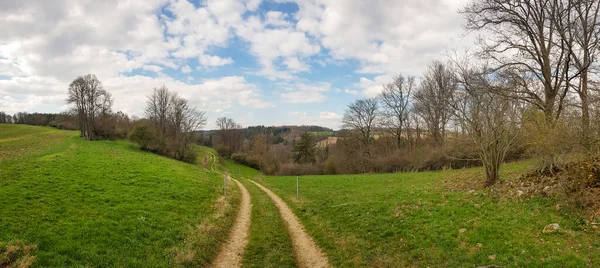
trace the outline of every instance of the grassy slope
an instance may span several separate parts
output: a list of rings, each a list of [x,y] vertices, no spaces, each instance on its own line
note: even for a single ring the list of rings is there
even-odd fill
[[[568,211],[556,211],[554,200],[539,198],[530,200],[512,201],[495,200],[482,190],[473,193],[463,192],[448,192],[445,186],[447,178],[482,179],[482,169],[470,169],[458,171],[365,175],[307,176],[300,178],[300,201],[295,200],[295,177],[267,177],[264,182],[283,198],[294,210],[317,241],[326,251],[333,265],[343,267],[390,267],[413,266],[449,267],[489,265],[537,267],[542,266],[567,267],[596,266],[600,264],[600,237],[598,232],[583,229],[581,219]],[[545,225],[558,221],[563,231],[546,235],[541,232]],[[506,177],[523,171],[523,164],[509,164],[504,173]],[[459,232],[464,227],[464,233]]]
[[[232,208],[220,210],[222,216],[216,217],[218,208],[214,204],[220,194],[221,181],[219,174],[207,172],[198,166],[183,163],[138,150],[127,142],[85,141],[79,138],[77,132],[61,131],[49,128],[15,125],[0,125],[0,225],[0,241],[24,240],[26,244],[37,244],[39,248],[35,265],[56,267],[75,266],[163,267],[174,265],[176,253],[187,255],[178,259],[197,264],[206,264],[216,253],[219,243],[224,240],[236,211],[234,199]],[[211,236],[199,235],[196,227],[199,223],[206,228],[200,228]],[[184,245],[182,240],[192,235],[196,241]]]
[[[288,232],[283,222],[275,205],[267,195],[255,185],[247,179],[257,180],[261,177],[260,172],[252,168],[236,164],[232,160],[227,160],[218,167],[243,183],[250,193],[252,198],[252,213],[249,242],[244,254],[243,263],[243,267],[296,267],[292,245]],[[210,148],[202,150],[210,151]]]

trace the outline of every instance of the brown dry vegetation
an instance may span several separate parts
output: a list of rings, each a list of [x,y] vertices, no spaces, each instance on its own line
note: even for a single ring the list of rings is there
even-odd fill
[[[0,268],[10,268],[14,267],[23,268],[30,267],[34,263],[36,258],[35,253],[38,249],[37,245],[27,245],[23,240],[19,240],[14,242],[4,242],[0,241]]]

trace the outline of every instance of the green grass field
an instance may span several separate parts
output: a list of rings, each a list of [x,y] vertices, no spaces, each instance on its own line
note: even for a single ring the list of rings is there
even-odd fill
[[[207,266],[218,252],[220,244],[226,239],[239,205],[239,190],[229,181],[227,198],[222,197],[222,172],[227,172],[244,184],[252,196],[252,214],[249,239],[243,258],[243,267],[295,267],[293,248],[285,226],[276,208],[267,195],[246,179],[253,179],[270,188],[286,201],[303,222],[308,232],[325,251],[333,267],[471,267],[489,265],[509,267],[595,267],[600,265],[600,234],[597,229],[588,228],[578,214],[564,208],[556,210],[557,201],[547,198],[508,200],[496,197],[472,182],[483,179],[482,168],[434,172],[320,176],[304,176],[300,178],[300,200],[296,199],[296,177],[265,177],[255,170],[229,161],[216,161],[214,149],[198,146],[198,165],[187,164],[142,151],[125,141],[84,141],[75,132],[20,125],[0,125],[0,267],[8,257],[8,249],[21,248],[20,260],[41,267],[89,266],[98,267],[142,267]],[[527,171],[532,162],[506,164],[501,172],[504,179],[514,178]],[[542,234],[543,226],[555,222],[562,227],[557,233]]]
[[[90,267],[166,267],[183,265],[200,266],[207,265],[217,252],[219,244],[226,238],[236,212],[239,201],[238,189],[231,187],[229,199],[220,199],[222,188],[222,178],[220,174],[208,171],[197,165],[187,164],[142,151],[125,141],[86,141],[79,138],[77,132],[56,130],[50,128],[19,125],[0,125],[0,245],[13,244],[36,245],[34,266],[47,267],[85,266]],[[5,256],[0,250],[0,264]]]
[[[600,237],[597,230],[583,227],[583,219],[571,211],[555,210],[556,201],[544,198],[515,201],[497,200],[481,189],[474,192],[465,191],[447,191],[454,184],[460,184],[462,180],[483,179],[482,169],[478,168],[457,171],[361,175],[306,176],[300,177],[300,199],[296,200],[296,177],[266,177],[262,182],[283,198],[293,209],[329,257],[332,265],[339,267],[468,267],[491,265],[510,267],[597,267],[600,263]],[[527,167],[527,163],[507,164],[502,175],[507,178],[523,172]],[[556,222],[562,227],[558,233],[542,234],[544,226]]]

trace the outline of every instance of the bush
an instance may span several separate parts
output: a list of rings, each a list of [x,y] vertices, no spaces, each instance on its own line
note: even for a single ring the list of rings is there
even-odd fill
[[[196,163],[198,155],[197,151],[194,149],[190,147],[189,147],[185,149],[184,155],[182,161],[193,164]]]
[[[156,140],[156,135],[154,129],[148,125],[143,123],[144,124],[139,124],[134,127],[131,131],[129,135],[129,140],[132,142],[137,143],[142,150],[151,150],[152,146]]]

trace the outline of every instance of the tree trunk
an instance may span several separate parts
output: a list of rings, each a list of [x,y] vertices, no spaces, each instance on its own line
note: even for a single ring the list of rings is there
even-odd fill
[[[590,155],[591,151],[590,132],[589,103],[588,96],[588,74],[587,69],[581,73],[580,84],[581,82],[579,95],[580,95],[582,110],[582,144],[586,153]]]

